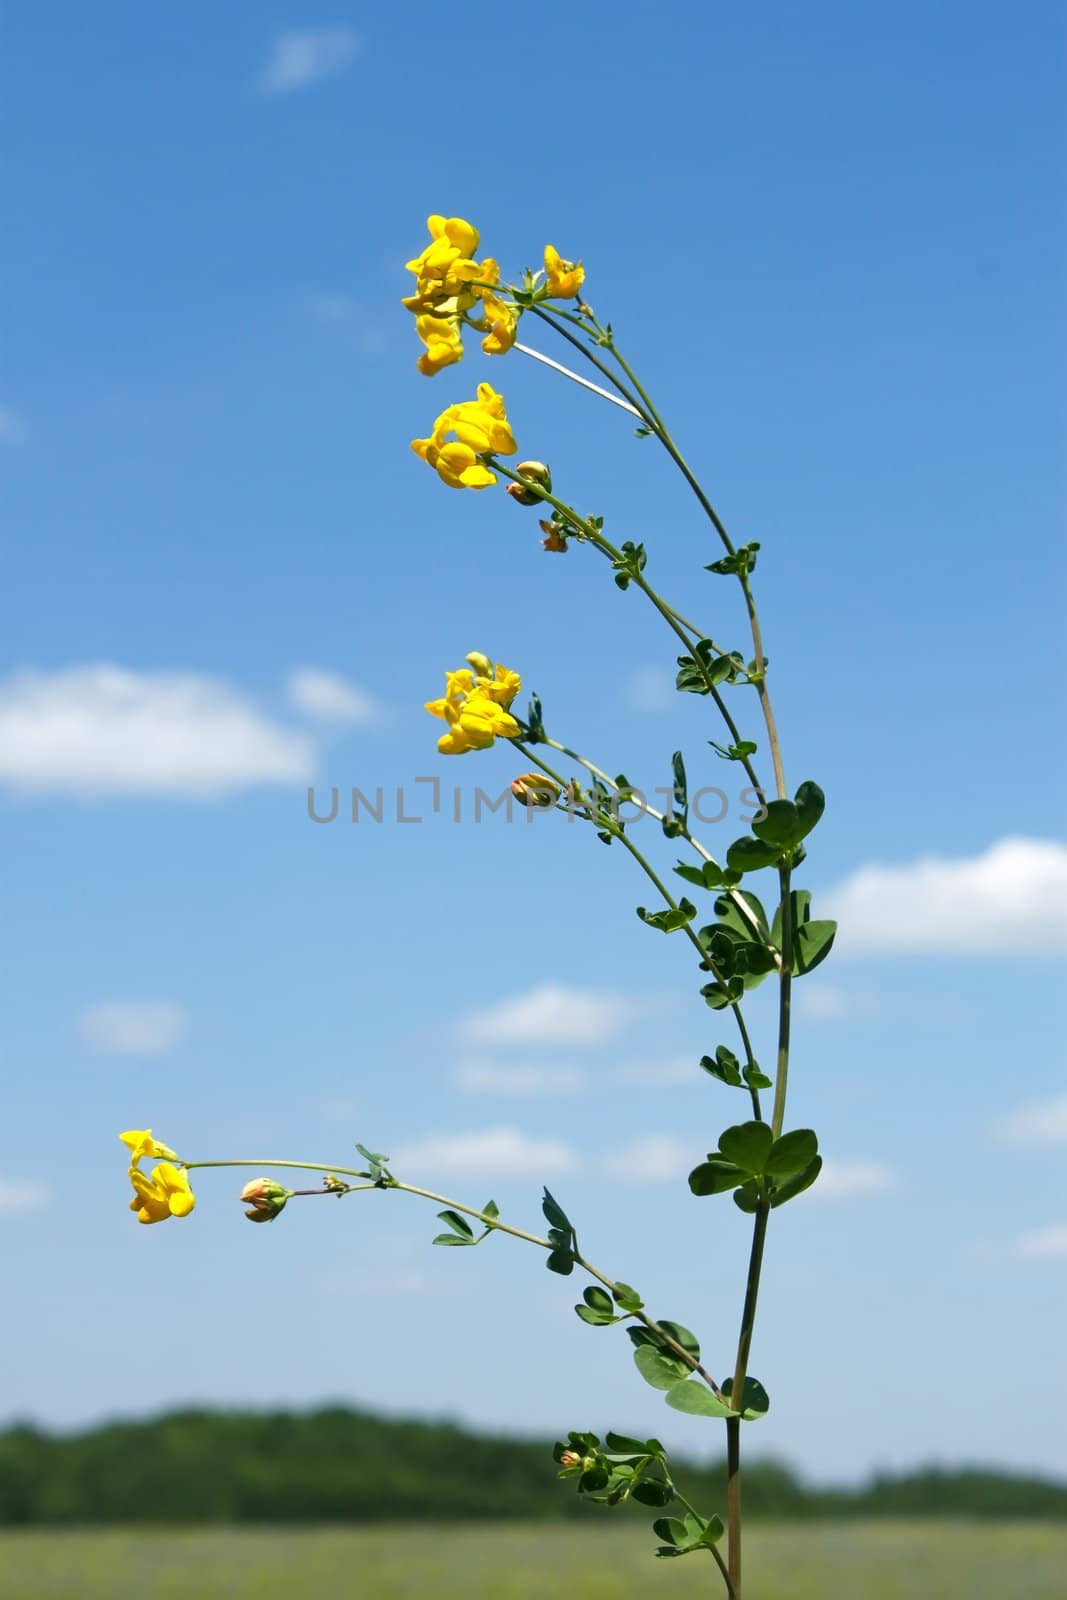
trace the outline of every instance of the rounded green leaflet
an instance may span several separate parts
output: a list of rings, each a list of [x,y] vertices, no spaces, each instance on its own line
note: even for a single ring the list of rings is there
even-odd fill
[[[701,1381],[695,1378],[676,1383],[669,1387],[665,1397],[667,1404],[680,1412],[713,1418],[725,1418],[738,1415],[722,1401]]]
[[[746,1178],[746,1173],[735,1165],[722,1159],[714,1157],[699,1165],[690,1173],[688,1181],[691,1192],[700,1197],[722,1193],[734,1187]]]
[[[768,1176],[785,1177],[803,1170],[811,1164],[818,1152],[817,1135],[811,1129],[797,1129],[783,1135],[774,1142],[762,1170]]]
[[[652,1345],[640,1345],[634,1351],[635,1365],[643,1378],[651,1387],[662,1390],[670,1390],[686,1376],[690,1369],[682,1359],[672,1354],[666,1353]]]
[[[741,1415],[744,1420],[757,1420],[768,1413],[770,1403],[768,1394],[763,1385],[757,1380],[751,1377],[745,1377],[742,1389],[742,1402]],[[721,1385],[722,1391],[728,1398],[732,1397],[733,1377],[728,1377]]]
[[[723,1158],[742,1170],[747,1175],[758,1175],[763,1172],[774,1141],[769,1125],[763,1122],[749,1121],[725,1130],[719,1139],[719,1150]]]

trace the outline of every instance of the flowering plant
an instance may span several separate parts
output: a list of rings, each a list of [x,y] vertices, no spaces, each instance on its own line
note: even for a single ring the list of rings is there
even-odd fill
[[[445,692],[425,708],[446,726],[437,743],[442,755],[465,755],[508,743],[523,760],[511,792],[522,805],[576,816],[651,884],[656,904],[636,910],[648,929],[675,938],[707,1006],[729,1023],[735,1037],[710,1044],[699,1068],[747,1103],[688,1176],[689,1189],[699,1199],[728,1194],[751,1228],[746,1285],[733,1360],[705,1355],[689,1327],[651,1312],[637,1289],[591,1262],[568,1211],[545,1189],[543,1235],[516,1227],[491,1200],[479,1207],[434,1193],[393,1173],[387,1156],[357,1145],[361,1165],[350,1167],[314,1163],[182,1160],[145,1130],[121,1134],[131,1153],[132,1208],[143,1224],[187,1216],[195,1206],[188,1175],[194,1168],[258,1166],[323,1172],[321,1187],[297,1191],[266,1175],[251,1179],[240,1195],[250,1221],[271,1222],[298,1196],[398,1190],[440,1204],[438,1246],[473,1247],[500,1233],[540,1249],[551,1273],[588,1279],[575,1313],[590,1327],[626,1326],[638,1374],[678,1412],[725,1425],[728,1477],[725,1508],[694,1508],[674,1482],[667,1453],[659,1440],[573,1430],[554,1450],[559,1473],[583,1498],[613,1506],[629,1501],[652,1510],[658,1556],[708,1555],[731,1600],[742,1598],[741,1443],[743,1428],[767,1414],[769,1395],[749,1368],[767,1231],[772,1214],[816,1183],[822,1166],[814,1131],[786,1126],[793,982],[825,960],[834,941],[835,923],[812,916],[811,895],[794,880],[824,809],[823,793],[810,779],[789,794],[753,586],[759,544],[735,544],[651,397],[585,295],[585,269],[546,245],[541,268],[506,284],[495,259],[476,260],[480,235],[465,219],[429,218],[430,244],[409,263],[416,289],[404,302],[424,349],[418,369],[431,378],[464,358],[464,334],[473,329],[487,355],[525,354],[633,416],[638,437],[656,439],[690,488],[722,551],[704,570],[738,585],[751,652],[725,647],[657,591],[645,545],[609,537],[602,517],[579,512],[541,459],[506,463],[520,452],[500,393],[482,381],[474,398],[447,405],[413,449],[451,489],[484,490],[500,483],[519,507],[538,508],[545,549],[557,555],[582,546],[604,561],[617,589],[640,591],[673,637],[678,692],[704,699],[720,727],[715,756],[744,772],[754,807],[749,828],[717,859],[699,837],[684,755],[673,753],[671,800],[661,813],[640,800],[673,849],[690,852],[668,871],[633,841],[635,786],[549,734],[538,697],[519,715],[519,673],[475,651],[446,675]],[[761,1066],[745,1009],[749,993],[770,979],[777,991],[772,1056]],[[564,341],[597,375],[593,379],[518,341],[523,318]],[[743,728],[748,706],[758,714],[758,733]],[[770,883],[767,907],[752,885]],[[144,1158],[160,1160],[149,1176],[139,1166]]]

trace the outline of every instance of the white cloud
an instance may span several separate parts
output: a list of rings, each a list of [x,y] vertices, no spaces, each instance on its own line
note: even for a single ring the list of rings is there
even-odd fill
[[[313,770],[314,747],[307,736],[271,722],[226,682],[188,673],[136,672],[107,663],[69,668],[52,673],[21,671],[0,682],[0,783],[31,792],[72,792],[84,795],[125,794],[164,794],[200,797],[225,794],[254,784],[305,781]]]
[[[50,1196],[47,1186],[35,1180],[10,1180],[0,1179],[0,1215],[20,1213],[40,1209],[48,1203]]]
[[[476,1132],[431,1136],[402,1147],[391,1156],[390,1167],[398,1176],[415,1175],[422,1171],[459,1176],[509,1177],[546,1177],[572,1171],[577,1165],[577,1157],[570,1147],[558,1140],[532,1138],[514,1127],[503,1126]]]
[[[684,1178],[703,1158],[704,1152],[689,1142],[664,1134],[648,1134],[613,1152],[603,1163],[603,1170],[607,1176],[626,1182],[637,1183],[659,1183]]]
[[[291,673],[288,680],[288,696],[291,704],[299,711],[319,721],[358,724],[367,724],[376,720],[379,714],[376,702],[366,691],[338,675],[310,667],[299,667]]]
[[[24,442],[28,435],[28,428],[23,418],[12,408],[5,406],[0,406],[0,443],[5,443],[9,445],[18,445]]]
[[[567,1066],[537,1065],[509,1062],[472,1061],[462,1064],[453,1075],[457,1085],[466,1090],[516,1098],[528,1098],[576,1094],[586,1087],[586,1075],[580,1068]]]
[[[993,1136],[1003,1143],[1027,1146],[1058,1145],[1067,1144],[1067,1093],[1047,1102],[1027,1104],[994,1123]]]
[[[1027,1259],[1067,1257],[1067,1223],[1051,1225],[1024,1235],[1017,1241],[1017,1253]]]
[[[665,1058],[661,1060],[651,1059],[623,1065],[612,1069],[612,1080],[641,1087],[659,1087],[695,1084],[706,1080],[699,1066],[699,1058],[695,1050],[692,1055]]]
[[[799,1015],[809,1021],[835,1021],[844,1019],[850,1011],[849,997],[846,991],[833,985],[817,983],[810,988],[806,982],[794,991],[794,1005]]]
[[[83,1039],[95,1049],[108,1054],[139,1056],[153,1056],[165,1054],[176,1046],[184,1032],[188,1021],[187,1014],[181,1007],[171,1002],[104,1001],[87,1006],[79,1015],[79,1030]]]
[[[676,692],[674,675],[661,665],[650,665],[636,669],[626,680],[623,690],[624,703],[631,709],[641,712],[655,712],[667,709],[674,703]]]
[[[462,1033],[470,1040],[487,1044],[553,1043],[575,1045],[598,1045],[615,1036],[638,1013],[635,1004],[622,995],[582,990],[555,984],[545,984],[512,999],[469,1016],[460,1023]]]
[[[859,1161],[837,1161],[825,1160],[821,1173],[810,1193],[815,1198],[835,1200],[892,1191],[898,1186],[897,1176],[893,1169],[882,1163]]]
[[[348,295],[341,293],[320,293],[311,298],[311,310],[316,318],[325,323],[348,323],[355,319],[357,312],[356,302]]]
[[[360,36],[348,26],[284,32],[274,39],[271,54],[260,78],[260,88],[266,94],[284,94],[305,88],[344,69],[354,58],[360,48]]]
[[[932,856],[893,866],[874,864],[861,868],[826,896],[826,905],[842,926],[837,946],[846,954],[872,951],[1049,955],[1067,950],[1067,846],[1053,841],[1010,836],[996,843],[978,857],[951,859]]]

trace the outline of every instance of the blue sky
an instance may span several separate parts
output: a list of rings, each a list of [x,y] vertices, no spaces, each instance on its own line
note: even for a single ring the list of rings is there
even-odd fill
[[[1055,6],[586,6],[564,30],[495,15],[440,56],[419,18],[304,6],[8,8],[4,91],[10,163],[0,408],[6,578],[0,593],[0,793],[5,849],[0,1210],[9,1291],[3,1412],[63,1425],[185,1401],[298,1403],[324,1398],[544,1432],[602,1424],[718,1451],[719,1433],[672,1415],[634,1374],[624,1337],[577,1322],[572,1288],[504,1239],[465,1254],[432,1250],[433,1210],[401,1194],[291,1207],[273,1228],[248,1228],[230,1174],[201,1175],[195,1217],[171,1228],[135,1226],[116,1130],[147,1123],[189,1158],[280,1155],[345,1163],[357,1139],[394,1154],[397,1173],[534,1225],[545,1180],[577,1218],[589,1256],[700,1333],[713,1370],[731,1366],[746,1240],[730,1202],[690,1198],[683,1175],[746,1104],[695,1066],[729,1032],[702,1004],[682,949],[633,917],[645,895],[620,856],[555,818],[472,821],[473,787],[499,792],[516,768],[508,748],[448,763],[420,706],[473,647],[520,669],[558,735],[651,788],[683,745],[695,781],[722,782],[705,702],[668,693],[674,650],[638,594],[618,594],[589,554],[544,555],[535,519],[497,493],[452,495],[410,453],[407,441],[483,377],[504,390],[522,454],[546,457],[564,494],[647,547],[661,589],[741,646],[734,590],[701,570],[718,553],[683,486],[623,415],[515,353],[423,379],[402,295],[431,210],[471,217],[509,275],[537,262],[546,239],[586,263],[589,300],[616,325],[737,538],[763,541],[758,580],[790,782],[816,777],[829,798],[804,879],[844,923],[835,960],[801,984],[790,1122],[817,1127],[829,1161],[824,1183],[775,1219],[752,1365],[773,1401],[751,1442],[825,1479],[939,1457],[1067,1472],[1059,1361],[1067,1272],[1067,1078],[1056,988],[1067,943],[1061,740],[1063,237],[1062,15]],[[420,825],[308,822],[307,784],[406,792]],[[437,773],[447,801],[436,817],[415,778]],[[770,1058],[771,1014],[756,1006],[758,1050]]]

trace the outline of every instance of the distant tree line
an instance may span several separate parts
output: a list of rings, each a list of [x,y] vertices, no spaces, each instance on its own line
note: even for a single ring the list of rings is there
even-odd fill
[[[77,1434],[56,1434],[18,1425],[0,1434],[0,1525],[64,1524],[351,1523],[393,1520],[546,1519],[614,1514],[583,1505],[556,1477],[550,1443],[476,1435],[449,1424],[389,1420],[337,1406],[304,1413],[186,1410],[145,1421],[108,1423]],[[824,1490],[805,1486],[788,1466],[768,1460],[750,1466],[745,1493],[750,1513],[789,1518],[854,1515],[1067,1518],[1067,1484],[992,1471],[930,1469],[897,1476],[880,1475],[861,1488]],[[678,1485],[698,1503],[715,1503],[725,1496],[724,1465],[676,1464]]]

